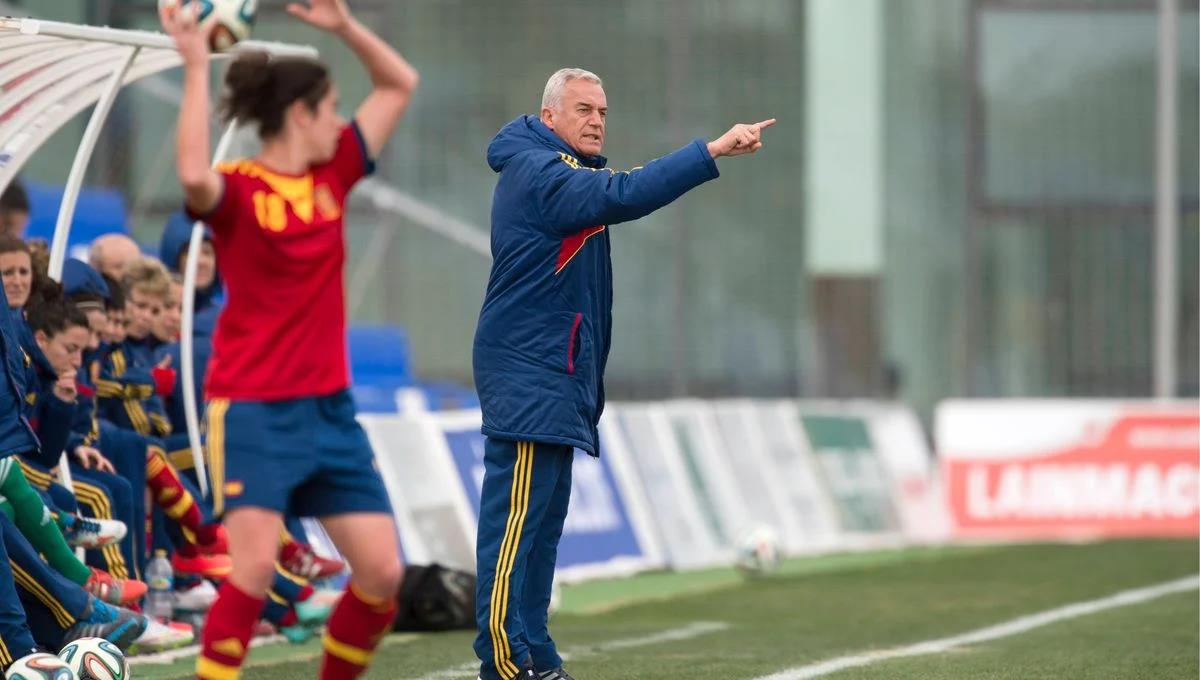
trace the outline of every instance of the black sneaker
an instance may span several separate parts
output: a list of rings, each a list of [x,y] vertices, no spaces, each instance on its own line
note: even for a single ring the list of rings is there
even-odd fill
[[[128,610],[110,606],[91,595],[88,607],[78,622],[64,633],[64,641],[68,642],[87,637],[97,637],[105,639],[124,651],[144,632],[149,622],[145,616]]]
[[[538,680],[574,680],[561,666],[559,668],[541,673]]]
[[[539,676],[534,669],[530,668],[521,671],[513,680],[539,680]],[[478,676],[476,680],[482,680],[482,676]],[[560,677],[570,678],[564,675]]]

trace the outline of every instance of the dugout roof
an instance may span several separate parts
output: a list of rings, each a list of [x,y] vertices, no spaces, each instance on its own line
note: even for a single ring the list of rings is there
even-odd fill
[[[182,64],[170,38],[160,33],[95,27],[32,19],[0,18],[0,190],[6,187],[46,139],[82,111],[98,102],[111,90]],[[242,50],[264,50],[274,54],[317,55],[313,48],[248,40],[227,53],[214,54],[214,61],[228,60]]]

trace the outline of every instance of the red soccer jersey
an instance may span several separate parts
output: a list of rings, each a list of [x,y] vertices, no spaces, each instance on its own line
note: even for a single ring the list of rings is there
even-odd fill
[[[344,128],[334,158],[299,177],[269,170],[253,160],[222,164],[217,168],[224,180],[224,192],[213,212],[201,218],[211,226],[219,270],[227,290],[227,300],[217,325],[205,388],[208,398],[268,401],[329,395],[349,387],[343,270],[345,255],[343,212],[347,196],[356,182],[374,169],[356,124]]]

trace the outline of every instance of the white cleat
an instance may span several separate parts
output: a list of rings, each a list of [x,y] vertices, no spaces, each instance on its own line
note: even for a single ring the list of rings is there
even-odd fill
[[[64,535],[69,545],[86,549],[95,549],[121,541],[127,534],[127,527],[122,521],[88,518],[75,515],[68,515],[65,521]]]
[[[141,636],[136,639],[131,650],[134,654],[159,652],[184,647],[195,641],[195,635],[191,628],[178,624],[164,624],[151,618],[148,626]]]
[[[193,613],[205,612],[209,610],[217,597],[217,590],[209,581],[205,580],[186,590],[174,592],[175,597],[174,610],[179,611]]]

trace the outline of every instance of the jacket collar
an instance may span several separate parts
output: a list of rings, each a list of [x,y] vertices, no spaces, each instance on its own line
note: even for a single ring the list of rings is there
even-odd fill
[[[526,124],[538,135],[557,150],[577,159],[581,164],[594,169],[599,169],[607,166],[607,160],[603,155],[587,156],[582,156],[575,151],[556,133],[548,128],[538,117],[531,115],[526,115]]]

